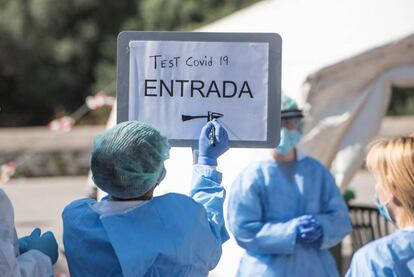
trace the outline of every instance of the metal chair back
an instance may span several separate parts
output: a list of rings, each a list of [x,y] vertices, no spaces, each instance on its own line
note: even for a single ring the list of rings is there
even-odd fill
[[[392,228],[389,223],[381,216],[377,208],[367,206],[355,205],[349,205],[349,213],[352,221],[353,229],[351,234],[352,248],[353,253],[363,246],[369,242],[380,238],[389,234]]]

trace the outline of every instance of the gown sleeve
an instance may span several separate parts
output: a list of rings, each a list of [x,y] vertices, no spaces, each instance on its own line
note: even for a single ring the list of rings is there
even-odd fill
[[[337,186],[333,177],[326,169],[322,180],[324,188],[322,194],[322,200],[321,213],[316,215],[320,222],[323,228],[323,239],[320,248],[325,249],[332,247],[341,241],[345,236],[351,232],[352,226],[347,207],[345,202]]]
[[[382,252],[378,253],[374,242],[367,245],[360,249],[353,255],[351,263],[349,268],[345,276],[346,277],[371,276],[400,276],[395,270],[394,268],[388,266],[387,262],[384,263],[384,260],[393,260],[386,253]],[[405,274],[401,274],[401,276],[408,276],[406,271]]]
[[[262,190],[264,186],[264,180],[262,172],[259,167],[256,168],[247,168],[235,181],[232,186],[229,200],[228,213],[228,222],[230,230],[232,231],[238,244],[243,248],[249,251],[262,254],[290,254],[294,253],[296,241],[298,220],[296,218],[282,222],[263,222],[263,206],[260,199],[266,199]]]
[[[31,250],[19,256],[17,236],[14,225],[14,214],[12,205],[6,194],[0,188],[0,270],[1,276],[8,277],[49,277],[53,275],[53,270],[50,258],[39,251],[35,250]]]
[[[365,270],[367,267],[367,265],[364,260],[361,260],[361,258],[358,252],[356,252],[353,257],[349,268],[345,276],[347,277],[364,276],[370,276],[370,272]]]
[[[222,174],[215,169],[215,167],[203,165],[194,165],[193,171],[191,197],[197,202],[204,206],[205,210],[206,210],[211,230],[216,238],[221,244],[228,240],[229,236],[225,226],[223,212],[223,205],[225,200],[226,192],[223,186],[221,186]]]

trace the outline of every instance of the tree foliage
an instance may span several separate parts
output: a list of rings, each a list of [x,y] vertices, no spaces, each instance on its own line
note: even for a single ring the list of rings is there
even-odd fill
[[[189,30],[223,16],[258,0],[127,0],[120,1],[105,0],[0,0],[0,126],[44,125],[55,116],[72,111],[83,103],[86,96],[103,89],[115,94],[116,35],[122,30]]]
[[[387,115],[391,116],[410,115],[414,115],[414,87],[393,87],[392,89],[392,93],[389,107],[388,108]]]

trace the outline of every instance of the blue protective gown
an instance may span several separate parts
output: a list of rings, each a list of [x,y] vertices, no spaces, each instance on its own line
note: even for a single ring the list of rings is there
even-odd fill
[[[398,230],[392,234],[372,242],[363,247],[354,254],[350,267],[346,275],[347,277],[356,276],[366,276],[403,277],[414,276],[414,230]]]
[[[84,276],[207,276],[209,271],[215,267],[220,259],[222,250],[221,246],[229,237],[224,225],[223,214],[223,204],[225,197],[225,191],[221,184],[221,174],[211,167],[205,166],[194,166],[192,197],[174,193],[156,197],[135,208],[129,209],[125,212],[101,216],[93,206],[96,201],[91,199],[83,199],[73,202],[66,207],[62,215],[64,227],[63,239],[71,277]]]
[[[317,161],[309,157],[305,157],[297,161],[279,164],[272,160],[257,162],[252,164],[241,173],[232,185],[229,201],[228,212],[228,224],[238,243],[246,252],[240,261],[238,276],[319,276],[338,276],[335,262],[328,249],[341,241],[352,229],[347,207],[338,189],[332,176],[326,168]],[[303,215],[314,215],[322,224],[324,236],[320,245],[307,245],[296,241],[298,218]]]

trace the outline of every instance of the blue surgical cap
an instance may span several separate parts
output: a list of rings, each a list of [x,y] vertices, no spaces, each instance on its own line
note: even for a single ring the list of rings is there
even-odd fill
[[[101,189],[107,193],[118,198],[123,199],[135,198],[142,196],[157,184],[157,181],[163,170],[164,166],[164,162],[169,156],[169,151],[170,147],[167,138],[154,128],[144,123],[136,121],[127,121],[119,124],[100,135],[95,138],[90,160],[90,165],[94,182]]]
[[[285,95],[282,95],[282,102],[281,109],[282,111],[293,110],[298,110],[298,108],[297,104],[295,100]]]
[[[288,120],[292,122],[296,125],[296,129],[300,132],[304,131],[303,130],[303,114],[302,110],[298,109],[298,106],[295,100],[285,95],[282,95],[281,114],[282,121],[283,120]]]

